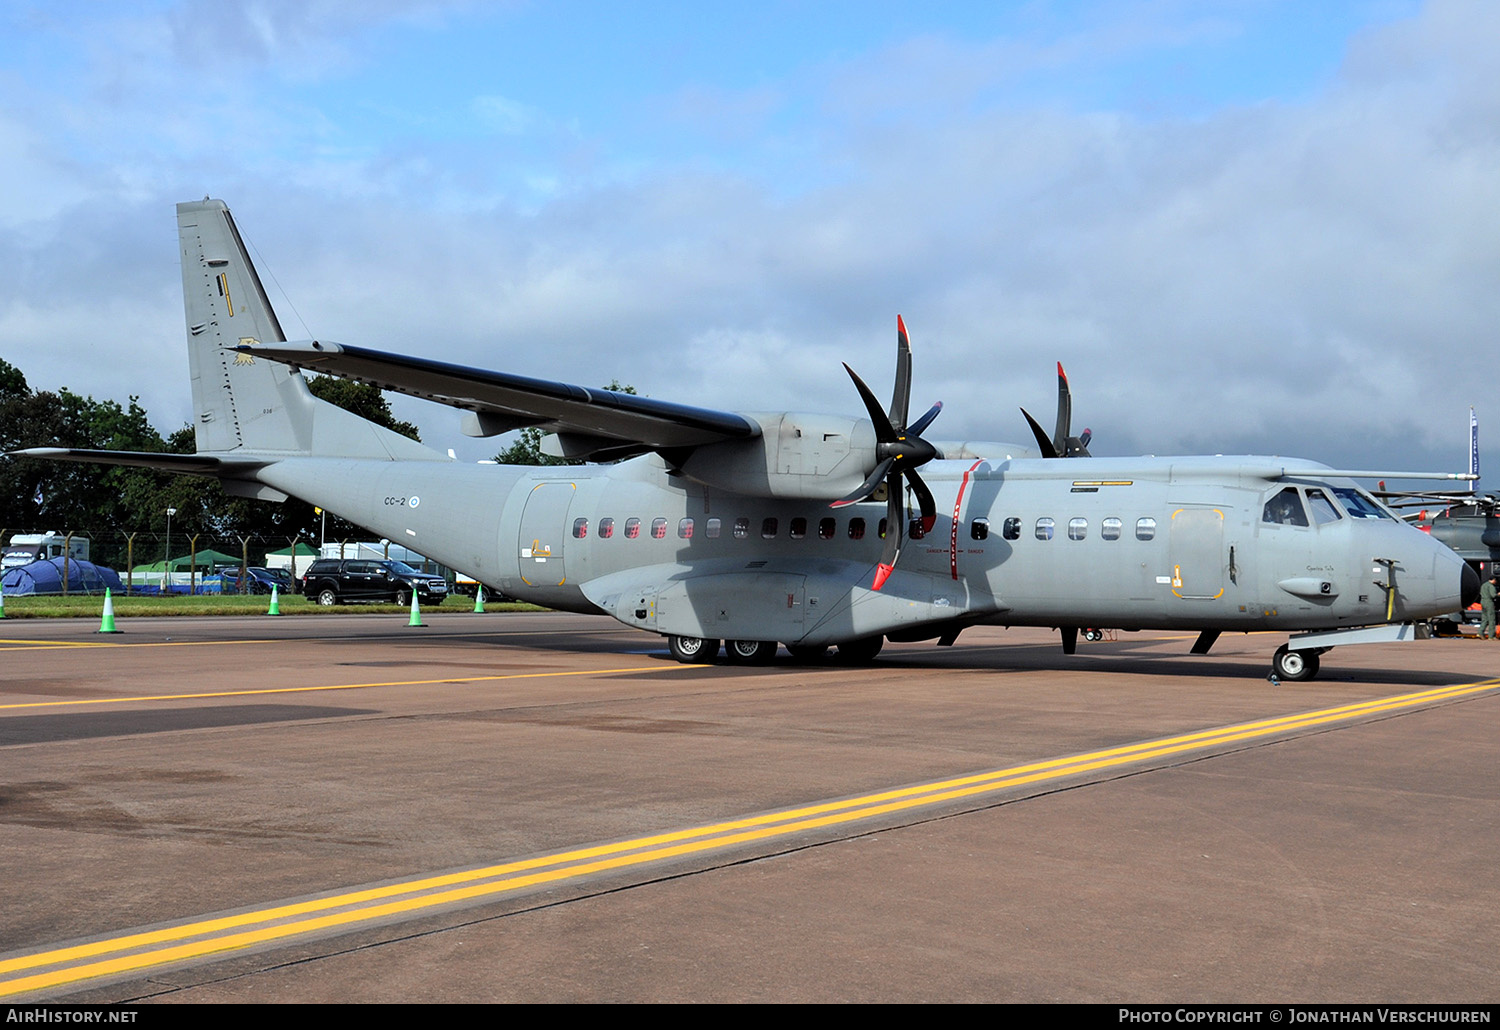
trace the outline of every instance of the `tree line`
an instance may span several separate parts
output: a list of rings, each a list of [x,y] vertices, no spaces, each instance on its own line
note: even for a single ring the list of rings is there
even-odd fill
[[[287,548],[294,539],[317,546],[323,519],[310,504],[294,499],[281,503],[230,497],[216,479],[178,476],[152,470],[10,457],[10,451],[31,447],[63,447],[187,454],[195,452],[194,428],[188,423],[164,436],[153,424],[135,395],[126,404],[79,395],[63,387],[55,391],[31,389],[21,369],[0,358],[0,484],[0,531],[6,543],[15,532],[72,532],[90,537],[92,561],[120,569],[169,557],[164,552],[168,508],[176,509],[171,517],[172,557],[186,555],[195,537],[197,550],[213,548],[239,557],[248,543],[250,564],[261,564],[266,552]],[[418,426],[394,418],[384,394],[374,386],[318,375],[307,380],[312,394],[418,441]],[[370,531],[329,515],[326,539],[370,539]]]
[[[329,514],[325,520],[310,504],[294,499],[281,503],[230,497],[217,480],[144,469],[15,458],[9,452],[28,447],[62,447],[190,454],[195,450],[194,428],[188,423],[163,436],[134,395],[125,404],[76,394],[63,387],[55,391],[31,389],[22,371],[0,357],[0,507],[0,544],[21,532],[70,532],[90,537],[92,561],[119,569],[211,548],[237,556],[248,551],[250,565],[261,564],[267,552],[288,548],[295,540],[315,547],[318,541],[369,540],[378,534]],[[395,418],[384,394],[375,386],[329,376],[312,376],[307,381],[313,395],[420,442],[418,426]],[[501,464],[542,465],[577,464],[542,453],[540,429],[528,428],[494,458]],[[635,395],[634,387],[614,381],[606,389]],[[169,507],[172,555],[165,553]]]

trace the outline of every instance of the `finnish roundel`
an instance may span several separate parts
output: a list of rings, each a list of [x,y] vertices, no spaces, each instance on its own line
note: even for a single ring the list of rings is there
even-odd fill
[[[418,507],[420,502],[420,498],[414,494],[408,501],[409,506],[414,509]]]

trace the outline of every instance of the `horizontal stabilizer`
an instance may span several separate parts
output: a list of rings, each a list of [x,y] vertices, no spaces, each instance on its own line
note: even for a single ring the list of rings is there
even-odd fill
[[[251,472],[268,464],[266,460],[233,459],[201,454],[184,454],[50,447],[38,447],[9,452],[11,456],[156,469],[164,472],[220,477],[231,476],[241,472]]]
[[[689,447],[759,436],[760,425],[743,415],[694,407],[610,391],[473,368],[324,341],[242,345],[235,349],[294,366],[372,384],[384,389],[428,399],[477,413],[466,428],[502,430],[534,425],[547,432],[574,434],[574,438],[599,437],[601,446],[616,449],[625,443],[638,451]]]

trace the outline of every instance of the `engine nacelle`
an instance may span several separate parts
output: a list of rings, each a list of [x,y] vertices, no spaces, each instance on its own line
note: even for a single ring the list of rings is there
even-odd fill
[[[758,438],[712,444],[697,448],[679,467],[684,475],[711,487],[731,492],[773,497],[836,500],[857,488],[876,465],[874,427],[869,421],[840,416],[786,412],[763,414],[746,414],[763,428]]]

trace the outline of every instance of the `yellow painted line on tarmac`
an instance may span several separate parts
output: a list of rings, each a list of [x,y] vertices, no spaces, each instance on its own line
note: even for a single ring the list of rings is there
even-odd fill
[[[1498,678],[1189,733],[1086,753],[620,841],[573,849],[479,868],[332,895],[13,957],[0,962],[0,997],[43,990],[84,980],[154,968],[337,928],[353,928],[379,921],[425,915],[440,907],[692,855],[981,796],[1017,786],[1053,781],[1090,772],[1122,768],[1170,755],[1246,742],[1471,696],[1500,688]]]
[[[0,640],[0,645],[7,645],[2,650],[37,650],[79,648],[131,648],[220,646],[240,644],[264,644],[285,643],[286,639],[276,638],[259,639],[191,641],[48,641]],[[322,638],[303,638],[308,639],[326,639]]]
[[[507,680],[672,671],[708,667],[703,665],[663,664],[657,666],[551,672],[527,672],[495,675],[439,678],[408,681],[391,681],[299,687],[266,688],[192,693],[98,698],[2,704],[0,710],[185,700],[230,697],[365,689],[500,681]]]

